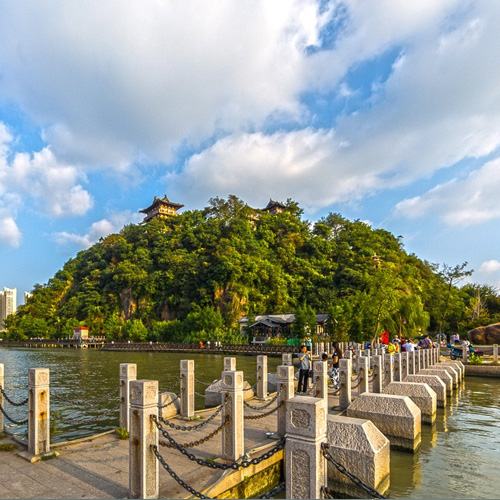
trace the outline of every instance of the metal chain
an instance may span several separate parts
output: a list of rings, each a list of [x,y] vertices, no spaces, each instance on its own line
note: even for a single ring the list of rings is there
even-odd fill
[[[171,390],[177,386],[180,382],[180,380],[179,378],[176,382],[162,391],[160,391],[160,393],[164,393],[171,392]]]
[[[258,415],[244,415],[244,419],[252,420],[256,420],[262,418],[263,418],[277,411],[277,410],[286,402],[282,401],[281,402],[277,407],[273,409],[268,412]]]
[[[196,396],[205,398],[206,396],[206,394],[199,393],[195,391],[193,391]]]
[[[90,406],[95,403],[99,403],[107,400],[117,392],[121,389],[117,387],[103,397],[97,399],[87,400],[69,400],[65,397],[59,396],[56,394],[51,394],[51,399],[56,400],[54,401],[59,401],[72,404],[73,406],[80,407],[85,407]]]
[[[363,489],[371,495],[372,497],[380,499],[385,499],[386,497],[382,495],[375,489],[365,484],[360,478],[353,474],[347,471],[347,469],[341,464],[334,460],[332,456],[328,450],[330,445],[327,443],[323,443],[321,444],[323,454],[327,460],[335,466],[338,471],[345,475],[355,484]]]
[[[216,436],[226,425],[230,421],[230,417],[228,414],[222,424],[209,434],[205,437],[192,442],[186,443],[179,445],[185,448],[192,448],[200,445],[206,442]],[[168,444],[160,440],[159,444],[167,448],[171,448],[175,447],[171,444]]]
[[[151,445],[151,448],[156,457],[163,467],[177,483],[193,495],[201,499],[208,499],[210,498],[195,490],[191,487],[176,474],[170,467],[164,459],[159,452],[157,445]]]
[[[4,390],[1,384],[0,386],[0,390],[2,394],[8,403],[14,406],[18,407],[23,406],[28,403],[29,399],[29,397],[24,400],[20,402],[16,402],[10,399]]]
[[[268,407],[277,400],[278,396],[278,394],[276,394],[270,401],[263,405],[259,406],[255,406],[245,401],[243,401],[244,405],[254,410],[258,410],[257,411],[264,409]]]
[[[377,378],[378,374],[375,372],[373,372],[372,376],[368,378],[368,382],[372,382]]]
[[[322,486],[320,489],[322,493],[323,498],[328,499],[334,499],[334,495],[333,497],[330,493],[330,489],[328,487]]]
[[[208,419],[201,423],[196,425],[188,426],[183,426],[172,423],[160,416],[158,417],[160,421],[170,427],[180,431],[191,431],[196,430],[205,426],[217,416],[223,409],[224,405],[220,405],[217,409]]]
[[[195,378],[196,379],[194,379],[196,383],[203,385],[208,387],[208,386],[212,385],[215,381],[208,383],[201,381]]]
[[[151,415],[151,418],[155,423],[161,433],[173,446],[176,449],[190,460],[195,462],[199,465],[214,469],[230,470],[228,469],[236,470],[258,464],[263,461],[271,457],[276,453],[284,448],[286,438],[281,439],[274,448],[260,456],[249,460],[243,460],[241,463],[235,462],[228,464],[224,464],[214,461],[210,462],[197,457],[178,444],[170,435],[166,430],[162,428],[161,424],[155,415]]]
[[[258,498],[263,499],[270,499],[272,498],[284,489],[286,484],[287,483],[283,482],[279,484],[279,485],[272,489],[266,494]]]
[[[8,420],[12,423],[18,425],[24,425],[28,423],[28,419],[21,421],[17,421],[11,418],[5,411],[2,405],[0,405],[0,410],[7,419]]]
[[[92,423],[101,419],[104,417],[109,415],[119,409],[119,405],[118,407],[100,412],[100,414],[95,417],[89,418],[88,419],[84,418],[68,418],[60,416],[53,416],[54,420],[70,424],[85,424]]]
[[[355,389],[360,386],[360,385],[362,381],[362,377],[359,376],[359,379],[355,385],[351,385],[351,389]]]
[[[177,394],[175,398],[174,398],[169,402],[163,405],[158,406],[159,409],[162,409],[167,407],[171,405],[181,397],[178,395]]]

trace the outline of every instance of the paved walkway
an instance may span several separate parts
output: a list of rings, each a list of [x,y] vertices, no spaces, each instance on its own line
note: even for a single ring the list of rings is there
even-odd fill
[[[52,449],[60,453],[59,457],[31,464],[24,459],[16,455],[16,451],[0,452],[0,499],[91,498],[129,498],[129,465],[128,440],[120,440],[116,434],[112,433],[103,436],[64,446],[57,446]],[[202,491],[213,483],[222,475],[223,471],[203,467],[185,457],[176,450],[161,447],[160,452],[169,465],[185,482],[198,491]],[[276,432],[277,421],[276,412],[261,419],[255,420],[245,420],[245,450],[249,451],[259,445],[277,442],[267,437],[266,432]],[[160,464],[160,498],[187,498],[191,495],[173,479]],[[206,436],[220,425],[221,417],[216,417],[213,421],[197,431],[183,432],[169,429],[169,433],[180,443],[190,442]],[[213,459],[221,453],[221,433],[211,440],[191,450],[196,456],[205,459]],[[175,418],[172,422],[182,425],[196,425],[202,420],[191,423]],[[0,440],[0,444],[14,442],[7,436]],[[330,407],[338,403],[338,398],[330,397]],[[258,412],[245,408],[245,414],[260,414]],[[18,452],[24,448],[17,444]],[[257,451],[256,457],[262,453]]]

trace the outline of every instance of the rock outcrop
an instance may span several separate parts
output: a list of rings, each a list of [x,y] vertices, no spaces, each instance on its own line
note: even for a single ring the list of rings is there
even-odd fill
[[[496,323],[489,325],[485,326],[476,328],[468,332],[468,338],[472,344],[485,345],[500,344],[500,323]]]

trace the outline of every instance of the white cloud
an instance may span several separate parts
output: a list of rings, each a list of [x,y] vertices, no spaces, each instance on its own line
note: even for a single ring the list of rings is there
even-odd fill
[[[113,213],[109,217],[93,223],[86,234],[80,235],[75,233],[59,232],[54,235],[55,242],[61,246],[69,244],[74,245],[82,250],[90,247],[100,239],[117,232],[121,230],[126,224],[139,222],[143,218],[138,214],[132,213],[128,211],[123,212]]]
[[[479,268],[479,272],[487,274],[494,273],[500,271],[500,261],[496,260],[492,259],[494,260],[484,261]]]
[[[4,210],[0,209],[0,245],[4,245],[16,248],[21,244],[22,237],[20,230],[19,230],[13,217],[12,217]]]
[[[397,205],[395,211],[396,215],[414,219],[429,216],[438,217],[449,226],[462,227],[467,227],[474,224],[479,224],[494,219],[500,218],[500,207],[498,203],[498,193],[500,189],[500,158],[487,163],[464,178],[455,178],[450,181],[437,186],[423,195],[404,200]]]

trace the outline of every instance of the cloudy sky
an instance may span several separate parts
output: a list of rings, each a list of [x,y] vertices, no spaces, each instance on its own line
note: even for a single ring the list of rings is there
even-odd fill
[[[500,1],[422,0],[413,3],[399,0],[196,0],[142,0],[20,2],[0,1],[0,287],[17,287],[19,295],[37,283],[45,283],[68,259],[106,235],[142,218],[138,211],[163,194],[189,208],[203,208],[211,197],[234,194],[255,207],[264,207],[270,199],[298,201],[310,221],[334,211],[401,235],[406,249],[431,262],[453,265],[467,261],[475,271],[471,280],[500,287],[500,202]]]

